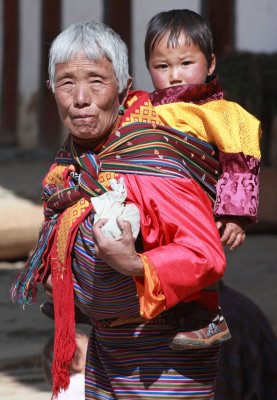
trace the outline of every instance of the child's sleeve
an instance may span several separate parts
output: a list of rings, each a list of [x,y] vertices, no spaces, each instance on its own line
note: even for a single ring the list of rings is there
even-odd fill
[[[214,207],[214,212],[217,217],[232,216],[247,218],[251,222],[257,222],[259,195],[260,146],[259,145],[261,133],[260,123],[257,119],[235,103],[229,103],[230,111],[226,110],[226,121],[231,137],[227,137],[226,143],[223,139],[219,148],[219,158],[221,169],[221,174],[216,186],[216,199]]]

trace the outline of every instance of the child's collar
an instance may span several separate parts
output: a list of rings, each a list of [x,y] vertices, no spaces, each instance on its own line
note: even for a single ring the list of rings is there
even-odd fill
[[[188,102],[198,104],[202,104],[212,100],[218,100],[223,98],[223,91],[219,83],[217,76],[213,76],[208,79],[206,83],[202,84],[189,84],[174,86],[160,90],[155,91],[150,94],[150,100],[154,106],[171,103],[178,102]]]

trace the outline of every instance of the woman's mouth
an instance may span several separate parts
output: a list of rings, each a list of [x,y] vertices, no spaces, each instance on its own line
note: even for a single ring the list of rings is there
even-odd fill
[[[85,114],[80,114],[82,115],[77,115],[72,118],[73,125],[74,124],[91,124],[95,123],[96,119],[96,117],[91,115]]]

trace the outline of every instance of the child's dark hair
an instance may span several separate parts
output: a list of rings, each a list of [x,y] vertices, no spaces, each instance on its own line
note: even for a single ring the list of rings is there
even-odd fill
[[[213,35],[210,27],[207,21],[199,14],[187,9],[177,9],[163,12],[156,14],[148,23],[144,46],[145,50],[145,57],[147,68],[149,65],[150,54],[153,49],[160,41],[166,33],[170,32],[168,40],[168,46],[176,47],[178,43],[178,39],[181,33],[185,34],[188,44],[192,43],[198,46],[205,56],[209,67],[212,59],[213,47]]]

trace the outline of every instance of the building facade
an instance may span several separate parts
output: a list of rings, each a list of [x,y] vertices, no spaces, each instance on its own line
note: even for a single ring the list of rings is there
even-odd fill
[[[0,0],[0,146],[13,146],[24,149],[34,149],[39,147],[52,148],[62,141],[64,134],[52,95],[46,87],[48,54],[50,44],[55,36],[64,28],[75,22],[89,19],[106,22],[118,32],[128,45],[131,71],[134,81],[133,87],[152,91],[152,86],[145,66],[143,44],[147,21],[156,13],[171,8],[188,8],[201,13],[210,20],[215,39],[215,51],[217,55],[238,51],[269,54],[277,52],[276,34],[277,6],[276,0],[264,0],[262,4],[259,0],[189,0],[170,0],[170,6],[168,0],[54,0]]]

